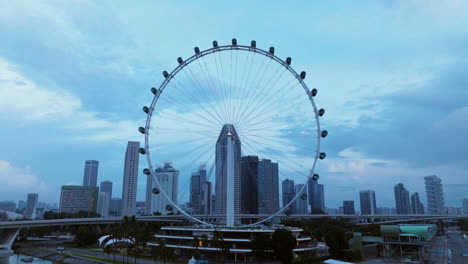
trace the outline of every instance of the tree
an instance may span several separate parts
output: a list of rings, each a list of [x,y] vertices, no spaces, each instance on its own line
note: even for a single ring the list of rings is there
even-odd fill
[[[281,228],[282,229],[276,229],[273,234],[272,239],[272,246],[276,257],[284,263],[287,264],[291,262],[293,257],[293,249],[295,248],[297,241],[290,230],[285,229]]]
[[[271,251],[273,250],[272,245],[272,239],[271,239],[269,234],[263,233],[259,233],[252,241],[251,245],[252,253],[256,260],[260,261],[268,259],[271,257]]]
[[[77,231],[76,234],[74,241],[75,244],[79,247],[86,246],[84,245],[89,245],[95,243],[98,239],[98,234],[95,233],[91,231],[88,227],[84,226],[80,226]]]

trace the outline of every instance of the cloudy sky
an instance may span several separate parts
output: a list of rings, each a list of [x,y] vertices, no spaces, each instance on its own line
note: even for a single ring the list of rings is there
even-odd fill
[[[255,39],[259,47],[275,46],[278,57],[292,56],[297,71],[307,70],[307,84],[320,90],[316,103],[328,110],[322,124],[331,132],[322,147],[329,157],[317,166],[325,189],[326,206],[337,207],[345,199],[358,199],[358,190],[371,189],[376,191],[378,206],[394,206],[393,186],[401,181],[411,192],[420,191],[425,202],[424,176],[435,174],[442,178],[448,206],[461,206],[461,199],[468,196],[468,48],[468,5],[466,1],[341,1],[322,3],[299,2],[283,4],[267,1],[255,3],[246,2],[200,1],[194,4],[183,1],[140,2],[100,1],[8,1],[0,0],[0,133],[0,200],[25,200],[27,192],[38,192],[41,201],[58,202],[60,186],[66,184],[81,184],[85,159],[100,160],[99,181],[110,180],[114,182],[114,194],[121,194],[124,152],[128,140],[144,140],[135,129],[145,121],[140,107],[151,102],[149,88],[161,84],[161,71],[175,68],[177,56],[188,57],[193,53],[193,47],[209,48],[213,40],[228,44],[233,37],[246,44]],[[143,201],[145,181],[140,179],[138,197]]]

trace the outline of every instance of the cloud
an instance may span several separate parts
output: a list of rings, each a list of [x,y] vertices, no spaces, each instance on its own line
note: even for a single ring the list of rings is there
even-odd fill
[[[0,95],[0,113],[2,113],[2,119],[13,120],[24,123],[45,123],[55,125],[75,134],[71,137],[75,140],[88,140],[98,142],[131,140],[137,135],[136,130],[138,122],[130,120],[119,120],[118,116],[109,115],[109,117],[105,118],[100,117],[101,113],[86,110],[79,97],[62,89],[51,86],[46,88],[29,79],[19,72],[17,67],[4,59],[0,58]]]
[[[0,189],[2,192],[17,191],[42,191],[42,192],[47,191],[48,187],[46,184],[41,181],[37,175],[31,172],[29,167],[27,166],[24,168],[19,168],[15,167],[10,163],[8,161],[0,160],[0,183],[1,181]]]

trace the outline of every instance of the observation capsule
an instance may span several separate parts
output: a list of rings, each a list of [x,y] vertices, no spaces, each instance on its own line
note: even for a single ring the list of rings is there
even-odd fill
[[[324,138],[328,135],[328,131],[327,130],[323,130],[322,132],[321,130],[321,137]]]
[[[303,200],[306,200],[307,196],[307,194],[303,193],[301,196],[302,201]]]
[[[314,88],[313,90],[312,88],[311,94],[314,98],[317,94],[318,90]]]
[[[319,116],[323,116],[325,112],[326,111],[322,108],[318,111],[319,115]]]
[[[169,74],[167,71],[163,71],[163,76],[166,78],[168,78]]]
[[[146,149],[144,148],[139,148],[139,152],[140,154],[145,155],[146,153]]]
[[[218,48],[218,43],[215,39],[215,41],[213,41],[213,46],[214,48]]]
[[[152,193],[157,195],[157,194],[161,193],[160,192],[158,188],[153,188],[152,191]]]
[[[313,174],[312,178],[315,182],[316,181],[319,179],[319,174]]]
[[[167,204],[165,208],[167,211],[172,211],[173,209],[173,207],[169,204]]]
[[[300,74],[301,79],[305,79],[306,76],[306,72],[304,71],[303,70]]]
[[[180,57],[178,57],[177,60],[180,66],[180,64],[183,64],[183,59]]]
[[[143,168],[143,173],[146,175],[150,175],[151,173],[150,169],[146,168],[144,170]]]
[[[145,106],[144,105],[142,109],[144,113],[145,112],[147,114],[148,114],[150,109],[148,108],[150,107]]]
[[[200,50],[197,46],[196,48],[195,46],[194,51],[196,54],[200,53]]]
[[[326,153],[322,152],[319,154],[319,157],[321,160],[325,159],[326,155]]]
[[[146,131],[145,128],[141,127],[139,127],[138,130],[140,133],[145,134]]]
[[[274,47],[270,47],[269,49],[269,53],[273,55],[274,55],[275,49]]]
[[[287,57],[286,59],[286,63],[287,65],[291,65],[291,57]]]
[[[154,95],[157,95],[158,90],[154,87],[153,88],[152,86],[151,91]]]
[[[251,42],[251,47],[255,48],[256,46],[256,42],[257,41],[253,40]]]
[[[232,40],[232,45],[236,46],[237,44],[237,40],[238,39],[234,38]]]

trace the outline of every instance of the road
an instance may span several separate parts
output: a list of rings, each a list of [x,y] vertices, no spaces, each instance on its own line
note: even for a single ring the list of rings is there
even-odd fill
[[[96,257],[113,260],[115,258],[112,254],[108,257],[106,253],[89,250],[85,249],[71,248],[66,248],[66,253],[74,253],[78,254],[91,256]],[[139,264],[162,264],[165,262],[159,262],[148,260],[142,259],[138,259],[137,262]],[[116,254],[115,257],[116,260],[124,262],[124,257]],[[129,257],[132,258],[128,261],[133,264],[133,257]],[[169,263],[171,262],[167,262],[165,263]]]
[[[464,264],[468,263],[468,256],[462,256],[462,252],[464,251],[468,252],[468,241],[467,241],[463,238],[459,232],[449,232],[451,233],[447,233],[448,239],[448,246],[450,249],[452,254],[451,263],[452,264]]]

